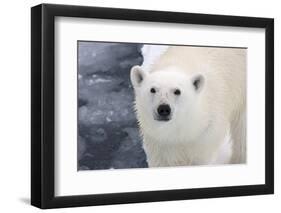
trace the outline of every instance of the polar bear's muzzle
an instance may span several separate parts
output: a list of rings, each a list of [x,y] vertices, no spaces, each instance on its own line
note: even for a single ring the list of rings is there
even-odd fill
[[[155,113],[156,115],[154,117],[155,120],[162,121],[169,121],[171,118],[171,107],[167,104],[162,104],[158,106],[157,109],[157,113]]]

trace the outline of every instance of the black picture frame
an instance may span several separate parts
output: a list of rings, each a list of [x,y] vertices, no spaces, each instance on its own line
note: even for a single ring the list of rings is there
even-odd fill
[[[97,7],[74,6],[46,4],[42,4],[31,8],[31,204],[42,209],[52,208],[113,204],[177,200],[187,199],[208,198],[269,194],[274,193],[274,19],[264,18],[200,14],[157,11],[122,9],[117,9]],[[54,157],[55,143],[55,107],[54,62],[55,56],[54,52],[55,48],[54,43],[54,21],[57,16],[70,17],[91,18],[153,22],[158,22],[207,25],[228,26],[246,27],[255,28],[264,28],[266,33],[265,64],[266,105],[265,150],[265,184],[257,185],[235,186],[216,187],[212,188],[185,189],[154,191],[103,194],[63,196],[57,197],[54,195],[55,183]]]

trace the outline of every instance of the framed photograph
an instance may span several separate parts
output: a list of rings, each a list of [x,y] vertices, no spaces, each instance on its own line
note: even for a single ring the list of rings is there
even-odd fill
[[[52,208],[175,200],[268,194],[272,194],[274,190],[274,20],[270,18],[244,17],[217,15],[77,6],[43,4],[31,8],[31,91],[32,128],[31,151],[31,204],[40,208]]]

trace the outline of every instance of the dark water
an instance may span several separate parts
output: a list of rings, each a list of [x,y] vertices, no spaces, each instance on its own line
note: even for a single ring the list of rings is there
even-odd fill
[[[133,111],[133,102],[134,98],[133,89],[130,80],[130,70],[133,65],[141,64],[143,60],[141,53],[141,49],[142,45],[138,44],[104,43],[98,42],[78,42],[78,77],[79,81],[78,104],[78,128],[79,132],[78,143],[78,170],[87,170],[116,168],[140,168],[147,167],[146,157],[141,144],[135,115]]]

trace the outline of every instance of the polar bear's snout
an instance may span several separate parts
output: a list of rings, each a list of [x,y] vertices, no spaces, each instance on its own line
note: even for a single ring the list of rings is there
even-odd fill
[[[171,107],[167,104],[160,104],[157,108],[157,113],[156,120],[163,121],[169,121],[171,118]]]

